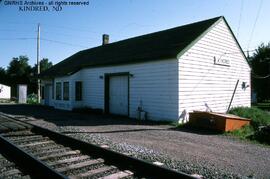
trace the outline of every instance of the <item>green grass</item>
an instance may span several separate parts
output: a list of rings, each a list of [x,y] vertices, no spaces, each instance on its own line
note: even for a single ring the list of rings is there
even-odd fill
[[[242,117],[251,119],[251,126],[255,128],[256,130],[259,126],[263,126],[270,125],[270,114],[265,111],[260,109],[256,107],[250,107],[252,108],[246,107],[237,107],[239,108],[234,108],[229,111],[230,114],[233,114]]]
[[[265,101],[263,102],[252,104],[252,106],[262,109],[268,111],[270,111],[270,101]]]
[[[231,135],[236,136],[242,139],[248,139],[252,137],[250,136],[253,136],[255,132],[254,128],[251,126],[248,125],[241,128],[241,129],[229,132],[227,134]]]
[[[265,111],[255,107],[247,108],[249,107],[240,107],[229,110],[229,113],[232,114],[242,117],[251,119],[251,123],[249,126],[245,126],[238,130],[237,130],[230,132],[226,133],[230,135],[236,136],[242,139],[250,139],[262,142],[262,144],[265,140],[263,139],[264,137],[265,136],[257,135],[259,131],[259,127],[262,126],[270,125],[270,114]],[[260,136],[260,138],[257,137]]]

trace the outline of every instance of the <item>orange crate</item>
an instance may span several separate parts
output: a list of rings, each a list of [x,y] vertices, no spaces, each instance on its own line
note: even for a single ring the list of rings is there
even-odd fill
[[[249,125],[250,123],[250,119],[242,118],[234,115],[228,114],[219,113],[209,112],[197,111],[193,111],[195,112],[189,113],[189,123],[190,125],[195,127],[211,129],[221,131],[232,131],[238,129],[239,129],[245,125]]]

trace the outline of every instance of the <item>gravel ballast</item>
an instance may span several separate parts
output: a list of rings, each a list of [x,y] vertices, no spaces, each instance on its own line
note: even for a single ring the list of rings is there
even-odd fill
[[[67,135],[92,143],[99,145],[107,146],[111,149],[137,158],[146,160],[150,162],[160,162],[173,169],[191,174],[196,174],[201,175],[205,178],[268,178],[270,175],[270,147],[245,141],[240,140],[229,136],[213,134],[199,131],[181,130],[176,130],[170,125],[160,125],[149,122],[144,123],[129,119],[99,115],[87,114],[80,114],[47,108],[39,106],[17,105],[0,105],[0,111],[14,115],[20,115],[22,120],[61,132]]]

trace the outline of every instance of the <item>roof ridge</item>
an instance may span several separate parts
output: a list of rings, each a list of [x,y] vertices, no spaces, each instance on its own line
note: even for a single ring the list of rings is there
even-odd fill
[[[117,41],[113,42],[103,45],[101,45],[93,47],[79,51],[76,53],[87,51],[92,49],[99,48],[104,46],[108,46],[118,43],[127,41],[138,38],[143,38],[141,37],[148,36],[158,34],[164,32],[166,32],[172,30],[177,30],[178,28],[182,28],[186,26],[194,25],[195,24],[204,22],[209,21],[216,19],[217,20],[221,18],[224,18],[224,16],[218,16],[216,17],[204,20],[197,21],[192,23],[185,24],[180,26],[174,27],[168,29],[164,29],[162,30],[149,33],[136,36],[125,39],[124,39]]]
[[[177,55],[214,24],[220,20],[224,16],[219,16],[209,19],[195,22],[172,28],[146,34],[134,37],[95,47],[79,51],[62,61],[56,64],[49,69],[41,73],[40,77],[57,76],[64,76],[68,74],[72,74],[82,68],[90,66],[98,66],[111,65],[133,63],[152,61],[177,57]]]

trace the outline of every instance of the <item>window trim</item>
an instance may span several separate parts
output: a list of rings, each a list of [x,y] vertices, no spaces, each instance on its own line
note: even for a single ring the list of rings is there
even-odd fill
[[[45,86],[43,84],[41,87],[41,100],[44,100],[45,98]]]
[[[75,81],[75,101],[82,101],[83,98],[82,97],[83,84],[82,81]],[[81,84],[80,85],[79,91],[77,91],[78,87],[77,89],[77,84]],[[76,93],[79,92],[79,94]]]
[[[64,83],[63,81],[63,100],[65,101],[69,101],[70,97],[69,90],[70,92],[69,87],[69,81],[65,81]],[[67,83],[67,87],[65,86]]]
[[[62,100],[62,83],[60,82],[56,82],[55,89],[55,100]],[[57,91],[57,86],[60,85],[60,90],[59,88],[60,92],[58,95]]]

